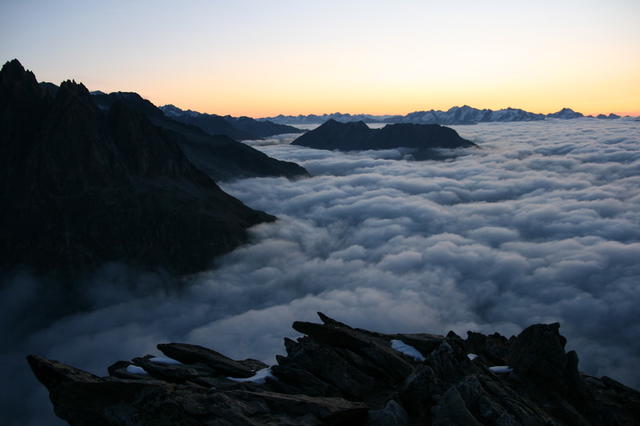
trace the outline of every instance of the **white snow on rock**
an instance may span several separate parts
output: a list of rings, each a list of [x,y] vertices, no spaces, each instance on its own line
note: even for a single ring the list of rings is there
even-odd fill
[[[468,353],[470,354],[467,354],[468,359],[472,360],[472,361],[477,358],[478,358],[478,355],[473,353]]]
[[[132,365],[128,365],[126,368],[126,372],[131,374],[135,374],[148,375],[148,373],[142,368],[138,366]]]
[[[150,361],[157,364],[172,365],[182,365],[182,363],[176,360],[170,358],[164,357],[152,357],[154,358],[150,358]]]
[[[274,377],[271,372],[271,367],[265,368],[258,371],[252,376],[247,378],[243,378],[227,377],[227,379],[238,382],[252,382],[258,384],[265,384],[266,378],[270,377],[272,378]]]
[[[391,347],[395,350],[415,359],[419,361],[424,361],[425,357],[414,347],[407,344],[400,340],[391,340]]]
[[[494,373],[502,374],[506,373],[510,373],[512,372],[512,368],[508,366],[493,366],[488,369]]]

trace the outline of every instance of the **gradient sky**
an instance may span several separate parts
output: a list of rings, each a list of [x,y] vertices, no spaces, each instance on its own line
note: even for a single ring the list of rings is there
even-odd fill
[[[520,107],[530,111],[548,113],[567,106],[587,114],[610,113],[640,115],[640,0],[522,1],[297,1],[158,1],[70,1],[0,0],[0,61],[17,58],[40,79],[57,83],[69,77],[84,82],[89,89],[135,91],[159,105],[168,103],[209,113],[257,116],[335,112],[366,113],[401,113],[466,104],[480,108]]]

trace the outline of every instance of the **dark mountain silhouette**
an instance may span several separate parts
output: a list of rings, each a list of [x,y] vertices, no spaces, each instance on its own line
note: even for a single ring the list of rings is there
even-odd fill
[[[198,127],[177,121],[165,115],[163,111],[136,93],[130,92],[116,92],[108,94],[94,92],[92,97],[97,106],[105,111],[109,109],[114,102],[119,101],[125,104],[131,109],[145,115],[153,124],[166,130],[176,144],[180,146],[189,159],[200,169],[216,180],[226,180],[247,177],[282,176],[290,178],[308,176],[308,172],[302,167],[295,163],[277,160],[249,146],[224,135],[210,135]]]
[[[82,84],[67,80],[54,90],[50,85],[39,85],[33,73],[25,70],[16,59],[5,64],[0,72],[0,195],[0,268],[25,264],[42,271],[81,272],[108,261],[119,261],[153,268],[160,267],[178,273],[187,273],[206,268],[214,256],[230,251],[247,240],[246,229],[254,224],[274,220],[272,216],[249,208],[220,189],[211,178],[196,168],[183,153],[177,141],[185,138],[175,132],[154,124],[152,119],[115,95],[109,105],[102,110]]]
[[[416,150],[417,158],[432,158],[433,156],[430,152],[437,148],[453,149],[457,148],[476,147],[474,143],[460,137],[455,130],[439,125],[424,125],[405,123],[388,125],[381,129],[371,129],[363,121],[343,123],[333,120],[329,120],[324,124],[294,140],[291,144],[306,146],[311,148],[348,151],[359,150],[374,150],[400,148],[412,148]]]
[[[554,113],[548,114],[547,115],[548,118],[569,119],[580,118],[584,116],[582,113],[573,111],[572,109],[568,108],[564,108]]]
[[[559,332],[559,324],[533,324],[509,339],[497,333],[488,335],[470,331],[466,340],[451,332],[446,335],[420,334],[383,334],[349,326],[319,313],[322,323],[294,322],[292,327],[303,336],[294,340],[285,338],[286,355],[276,355],[277,364],[270,367],[254,359],[234,360],[206,347],[181,343],[158,344],[158,348],[168,359],[148,355],[114,363],[108,368],[108,377],[99,377],[65,364],[35,355],[26,357],[33,373],[48,390],[57,415],[75,426],[112,425],[345,425],[441,425],[479,426],[484,425],[585,425],[637,425],[640,417],[640,393],[606,376],[598,378],[580,372],[577,352],[564,350],[567,342]]]
[[[172,105],[166,105],[159,107],[167,117],[185,124],[192,125],[201,129],[205,132],[211,135],[224,135],[237,140],[243,140],[260,139],[254,134],[234,126],[223,117],[218,115],[208,114],[201,114],[192,110],[184,111]]]
[[[611,113],[607,115],[603,114],[599,114],[594,118],[603,119],[617,119],[621,118],[621,116],[613,113]]]
[[[183,110],[172,105],[167,105],[159,107],[168,117],[186,124],[195,125],[211,135],[216,135],[220,134],[228,136],[238,140],[246,140],[259,139],[279,134],[292,133],[301,133],[302,130],[288,125],[280,124],[265,120],[259,121],[249,117],[243,116],[242,117],[222,116],[211,114],[200,113],[192,110]]]
[[[244,116],[238,117],[233,117],[228,115],[223,118],[238,128],[248,132],[261,138],[267,137],[280,134],[295,133],[302,133],[305,131],[292,126],[275,123],[268,121],[259,121],[249,117]]]

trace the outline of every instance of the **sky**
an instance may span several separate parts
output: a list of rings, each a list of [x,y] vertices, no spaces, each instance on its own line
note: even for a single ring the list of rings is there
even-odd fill
[[[404,114],[415,110],[442,109],[465,104],[480,108],[519,107],[533,112],[550,113],[567,106],[586,114],[609,113],[640,115],[640,2],[634,0],[524,1],[348,1],[246,0],[232,1],[74,1],[0,1],[0,61],[17,58],[40,79],[57,83],[70,77],[83,82],[92,90],[137,92],[159,105],[169,103],[207,113],[258,116],[338,112],[382,114]]]

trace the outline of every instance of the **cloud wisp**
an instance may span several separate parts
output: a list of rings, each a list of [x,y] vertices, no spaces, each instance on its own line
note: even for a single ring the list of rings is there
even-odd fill
[[[292,320],[311,319],[318,310],[356,326],[387,332],[499,331],[511,335],[530,323],[560,321],[563,333],[580,356],[581,369],[595,375],[609,375],[631,385],[640,387],[640,314],[640,140],[640,122],[582,120],[495,124],[456,127],[461,134],[483,148],[446,162],[406,162],[407,152],[394,151],[351,153],[322,151],[288,145],[288,137],[250,143],[272,156],[302,164],[315,177],[296,181],[277,178],[262,178],[223,183],[223,188],[249,205],[277,215],[281,220],[252,228],[252,242],[217,260],[217,268],[192,278],[182,290],[149,291],[153,284],[138,285],[133,293],[128,283],[149,283],[160,278],[116,268],[101,272],[91,281],[93,310],[64,318],[25,337],[3,358],[15,360],[23,351],[32,351],[104,374],[104,366],[115,360],[155,351],[156,342],[185,341],[206,345],[234,357],[252,356],[272,363],[274,354],[282,351],[282,337],[296,335],[289,329]],[[30,381],[22,393],[35,405],[46,403],[43,389],[33,394]],[[37,297],[26,293],[13,305],[15,313]]]

